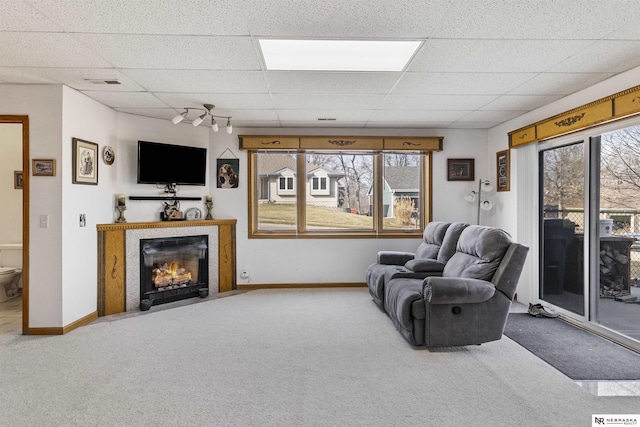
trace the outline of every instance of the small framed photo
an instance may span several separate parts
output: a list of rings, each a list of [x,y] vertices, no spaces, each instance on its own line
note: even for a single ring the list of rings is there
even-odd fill
[[[32,176],[55,176],[56,171],[55,166],[55,159],[32,159]]]
[[[447,181],[475,181],[474,172],[474,159],[447,159]]]
[[[510,152],[508,148],[507,150],[501,151],[496,154],[497,191],[510,191]]]
[[[238,188],[239,182],[239,159],[235,158],[227,158],[229,159],[218,158],[216,160],[217,172],[217,188]]]
[[[23,171],[14,171],[14,189],[23,189]]]
[[[72,182],[75,184],[98,185],[98,144],[82,140],[77,138],[73,138],[73,171]]]

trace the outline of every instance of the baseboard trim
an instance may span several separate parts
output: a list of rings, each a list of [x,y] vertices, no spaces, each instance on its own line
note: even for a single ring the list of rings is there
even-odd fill
[[[26,335],[62,335],[67,333],[77,328],[88,324],[98,319],[98,315],[97,310],[63,327],[52,327],[32,328],[28,328]]]
[[[289,289],[312,288],[336,288],[359,287],[365,287],[367,286],[365,282],[342,282],[338,283],[298,283],[276,284],[237,284],[237,289],[240,290],[272,289],[284,289],[291,288]]]

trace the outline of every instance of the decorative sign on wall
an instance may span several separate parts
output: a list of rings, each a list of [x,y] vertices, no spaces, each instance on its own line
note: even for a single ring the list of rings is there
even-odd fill
[[[237,188],[239,184],[239,159],[234,156],[234,158],[216,158],[217,174],[217,188]],[[233,155],[233,153],[228,149],[221,154],[223,154],[228,151]]]
[[[503,151],[497,152],[496,156],[497,191],[510,191],[510,152],[508,149]]]
[[[79,138],[73,138],[73,171],[72,182],[75,184],[79,184],[98,185],[98,144],[78,139]]]

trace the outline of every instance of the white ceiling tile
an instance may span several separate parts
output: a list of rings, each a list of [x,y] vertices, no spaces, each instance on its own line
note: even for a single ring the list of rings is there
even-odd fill
[[[427,94],[423,95],[389,95],[378,107],[379,109],[422,110],[474,110],[483,106],[496,99],[497,95],[440,95]]]
[[[268,94],[237,94],[215,93],[157,93],[156,96],[172,107],[179,109],[191,106],[200,106],[206,103],[215,105],[217,109],[229,109],[233,110],[244,109],[274,109],[274,103]]]
[[[411,62],[407,70],[411,71],[434,72],[536,72],[543,71],[565,59],[589,45],[590,41],[554,40],[427,40]]]
[[[37,71],[39,69],[6,67],[0,67],[0,82],[18,84],[53,84],[58,82],[44,76]]]
[[[83,91],[84,94],[107,106],[114,108],[164,108],[168,107],[167,105],[158,99],[152,94],[145,92],[133,92]]]
[[[262,72],[256,71],[220,71],[198,70],[157,70],[123,69],[122,72],[133,79],[148,90],[160,92],[195,93],[267,93],[267,87]]]
[[[592,40],[599,39],[614,30],[609,23],[618,22],[625,22],[629,25],[638,25],[627,18],[629,14],[637,15],[638,4],[636,0],[616,0],[614,5],[610,1],[592,0],[534,0],[513,0],[507,1],[476,0],[455,2],[452,6],[434,34],[432,38],[527,39],[579,39]]]
[[[143,89],[132,80],[117,70],[112,68],[43,68],[21,67],[19,68],[0,68],[0,80],[3,75],[3,70],[7,71],[10,76],[12,73],[17,76],[20,75],[29,76],[31,83],[45,82],[50,83],[61,83],[78,90],[119,91],[142,91]],[[121,84],[95,84],[92,80],[117,80]]]
[[[170,120],[177,114],[173,109],[165,108],[130,108],[120,107],[118,108],[114,108],[114,110],[125,113],[130,114],[148,117],[161,119]]]
[[[259,128],[274,127],[276,128],[281,126],[280,121],[235,121],[234,119],[233,124],[235,133],[239,134],[243,133],[241,128]]]
[[[245,4],[240,1],[206,0],[106,0],[101,1],[89,0],[28,0],[34,7],[68,31],[87,33],[156,34],[227,35],[248,35],[247,28],[244,22]]]
[[[535,76],[535,73],[405,73],[393,91],[394,94],[462,94],[485,95],[498,95],[511,90],[521,85]]]
[[[561,73],[542,73],[513,90],[507,93],[510,95],[567,95],[588,87],[605,79],[613,74],[595,73],[597,74]]]
[[[13,32],[0,33],[0,66],[43,67],[80,67],[89,68],[94,67],[109,68],[110,64],[79,42],[71,34],[53,33]]]
[[[423,110],[378,110],[371,116],[370,121],[377,121],[410,122],[428,121],[433,122],[443,122],[454,121],[469,114],[471,111],[454,111],[432,110],[425,111]]]
[[[636,41],[595,41],[586,48],[548,70],[548,72],[589,72],[618,73],[635,67],[640,66],[640,42]]]
[[[252,41],[249,37],[233,37],[140,35],[100,34],[84,34],[80,37],[84,43],[116,67],[122,68],[167,69],[206,69],[261,70],[257,52]]]
[[[0,0],[0,32],[7,31],[51,31],[56,32],[62,30],[59,26],[42,14],[38,12],[26,2],[13,0]]]
[[[278,94],[328,93],[333,94],[386,94],[393,86],[402,73],[397,72],[366,72],[362,73],[354,72],[321,72],[283,71],[266,72],[271,94]]]
[[[488,129],[494,127],[502,122],[471,122],[457,121],[442,127],[457,129]]]
[[[491,122],[500,123],[511,119],[519,116],[527,112],[525,111],[475,111],[462,117],[459,121],[470,122]]]
[[[504,95],[480,108],[482,110],[524,110],[529,111],[551,103],[561,98],[561,95],[548,96],[536,95]]]
[[[322,122],[317,120],[319,118],[335,118],[338,122],[343,121],[367,121],[373,112],[373,110],[337,110],[333,109],[329,110],[301,110],[297,109],[287,110],[280,109],[276,111],[281,121],[315,121]]]
[[[381,95],[351,94],[353,95],[327,94],[273,94],[273,102],[276,108],[281,109],[342,109],[346,110],[351,109],[371,109],[384,100],[385,96]]]
[[[236,120],[243,121],[277,121],[279,118],[275,110],[269,110],[265,109],[261,110],[241,109],[237,110],[223,110],[222,115],[232,116],[232,121],[235,122]],[[218,123],[222,125],[224,121],[223,119],[217,119]]]
[[[324,0],[320,3],[314,0],[245,0],[249,28],[252,35],[277,37],[362,38],[427,38],[440,24],[442,19],[453,0],[404,0],[382,1],[360,0]]]
[[[311,128],[341,128],[345,127],[350,128],[359,128],[364,127],[366,122],[346,121],[342,122],[338,121],[328,122],[321,122],[314,120],[303,120],[297,121],[281,120],[282,127],[288,127]]]
[[[374,121],[366,123],[366,128],[406,128],[427,129],[444,128],[449,126],[453,122],[445,121],[440,122],[430,121],[409,121],[400,123],[393,121],[385,121],[383,122]]]

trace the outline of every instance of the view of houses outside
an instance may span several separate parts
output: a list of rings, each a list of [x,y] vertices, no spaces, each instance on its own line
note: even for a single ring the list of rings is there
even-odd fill
[[[305,198],[306,228],[310,230],[317,229],[339,229],[374,230],[372,198],[374,153],[343,153],[337,154],[309,153],[304,156],[306,161]],[[297,186],[296,154],[280,153],[259,153],[257,170],[258,210],[258,229],[295,230],[297,222]],[[420,220],[418,215],[420,194],[420,156],[411,154],[384,154],[385,205],[384,228],[390,229],[420,228]]]

